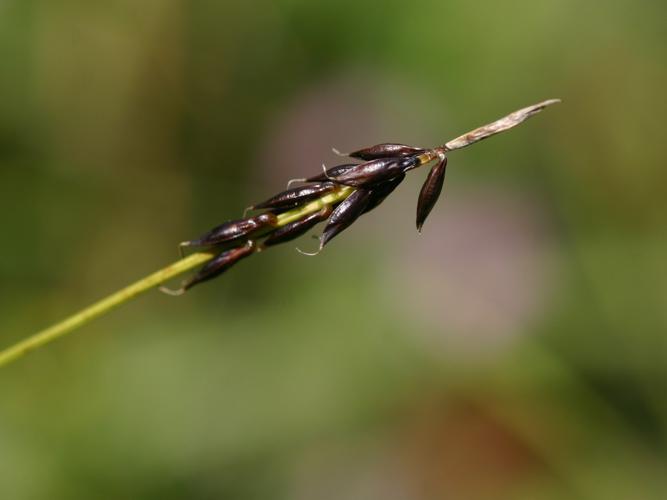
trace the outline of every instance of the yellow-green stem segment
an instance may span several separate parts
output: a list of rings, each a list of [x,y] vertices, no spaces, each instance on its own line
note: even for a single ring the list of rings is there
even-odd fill
[[[206,262],[215,256],[215,253],[199,252],[190,255],[153,273],[146,277],[110,295],[65,319],[5,349],[0,352],[0,367],[5,365],[21,357],[29,352],[39,348],[69,333],[143,293],[172,279]],[[307,215],[321,210],[324,206],[339,203],[352,193],[355,189],[342,185],[339,189],[305,205],[278,215],[278,228],[300,219]]]

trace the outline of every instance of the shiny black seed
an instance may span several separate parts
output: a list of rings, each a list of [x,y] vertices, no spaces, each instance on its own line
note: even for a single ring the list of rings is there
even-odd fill
[[[189,279],[183,286],[183,290],[187,290],[198,284],[216,277],[223,273],[239,261],[255,252],[256,246],[253,242],[249,242],[241,247],[231,249],[224,251],[203,266],[196,275]]]
[[[372,187],[371,189],[371,193],[368,204],[364,211],[366,214],[381,204],[398,186],[405,178],[405,174],[401,173],[396,177],[387,181]]]
[[[336,188],[335,184],[331,182],[320,182],[322,183],[311,184],[287,190],[280,193],[259,204],[252,206],[253,209],[279,209],[292,208],[306,202],[320,197],[332,191]]]
[[[363,214],[369,202],[371,191],[364,188],[360,188],[355,191],[339,204],[332,213],[320,239],[320,248],[324,247],[328,242],[338,234],[351,225],[359,216]]]
[[[277,221],[276,215],[271,213],[264,213],[253,217],[226,222],[212,229],[197,239],[184,242],[181,246],[211,246],[245,237],[262,228],[275,225]]]
[[[306,182],[320,182],[327,181],[331,177],[335,177],[342,174],[347,171],[359,165],[358,163],[353,163],[351,164],[344,164],[332,167],[326,170],[326,176],[324,172],[319,174],[305,179]]]
[[[365,160],[370,160],[393,157],[397,157],[420,154],[427,150],[402,144],[392,143],[384,143],[358,150],[348,154],[348,156]]]
[[[303,219],[295,221],[277,229],[268,236],[264,242],[264,246],[270,246],[281,243],[287,242],[300,236],[322,221],[326,220],[332,212],[332,209],[329,205],[319,211],[309,215]]]
[[[419,165],[419,159],[416,157],[408,157],[406,158],[389,158],[373,160],[357,165],[337,175],[330,175],[330,180],[340,184],[356,187],[369,186],[387,181],[394,178]]]

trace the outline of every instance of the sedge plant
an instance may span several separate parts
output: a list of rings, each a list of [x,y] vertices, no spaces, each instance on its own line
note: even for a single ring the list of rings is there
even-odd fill
[[[0,367],[71,332],[155,287],[171,295],[181,295],[194,286],[217,277],[242,260],[278,244],[290,241],[306,233],[319,223],[326,221],[317,252],[308,255],[314,255],[361,216],[379,206],[403,180],[408,172],[428,164],[432,166],[419,194],[416,218],[417,229],[421,232],[424,222],[438,200],[443,186],[449,153],[514,127],[558,100],[551,99],[521,109],[491,123],[475,129],[444,144],[430,149],[395,143],[383,143],[346,154],[336,153],[349,159],[347,163],[328,168],[323,166],[320,174],[290,181],[287,189],[268,199],[247,208],[242,218],[225,222],[197,238],[181,242],[180,250],[192,248],[196,251],[85,308],[65,319],[5,349],[0,352]],[[200,268],[175,290],[162,286],[168,281],[196,268]],[[301,183],[299,187],[289,188],[295,182]]]

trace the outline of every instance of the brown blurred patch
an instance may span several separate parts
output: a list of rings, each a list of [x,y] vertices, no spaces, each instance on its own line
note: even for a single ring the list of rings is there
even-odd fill
[[[542,460],[518,435],[482,407],[464,398],[454,398],[445,404],[437,400],[425,401],[423,406],[417,409],[405,428],[401,455],[408,474],[414,482],[418,498],[450,498],[476,500],[504,498],[536,474],[544,470]]]

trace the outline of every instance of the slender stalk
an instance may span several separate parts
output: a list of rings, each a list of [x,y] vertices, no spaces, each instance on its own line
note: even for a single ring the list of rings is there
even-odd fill
[[[108,296],[58,323],[35,334],[0,352],[0,366],[7,364],[23,355],[65,335],[74,330],[158,285],[195,267],[211,259],[214,255],[210,253],[194,253]]]
[[[0,352],[0,367],[6,365],[32,351],[68,334],[78,328],[107,313],[116,307],[125,303],[135,298],[141,294],[170,280],[212,259],[216,253],[202,252],[197,252],[167,266],[106,297],[63,320],[5,349]],[[326,205],[340,202],[355,190],[349,187],[342,187],[337,190],[296,209],[278,215],[278,227],[286,225],[307,215],[318,211]]]

